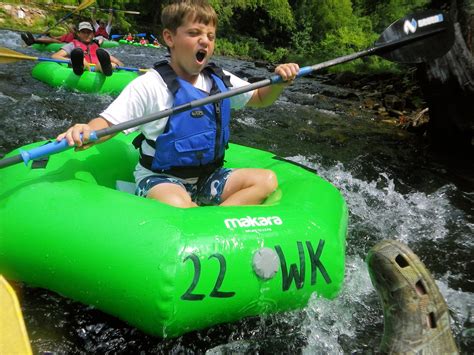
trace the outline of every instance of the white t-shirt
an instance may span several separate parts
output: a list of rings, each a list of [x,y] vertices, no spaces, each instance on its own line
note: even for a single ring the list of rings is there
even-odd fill
[[[154,70],[150,70],[145,74],[133,80],[121,93],[100,115],[102,117],[113,124],[118,124],[148,115],[156,114],[173,106],[174,98],[160,75]],[[155,141],[159,134],[163,133],[167,123],[168,117],[166,117],[123,131],[127,134],[139,129],[144,134],[147,139]],[[231,108],[235,109],[239,109],[244,107],[253,95],[253,91],[230,97],[231,104]],[[208,76],[201,73],[193,86],[209,94],[212,87],[212,79]],[[146,177],[155,173],[137,164],[134,174],[137,183]],[[223,73],[230,76],[230,81],[233,89],[248,85],[249,83],[226,71]],[[150,147],[146,141],[142,141],[142,149],[145,154],[154,156],[154,147]]]

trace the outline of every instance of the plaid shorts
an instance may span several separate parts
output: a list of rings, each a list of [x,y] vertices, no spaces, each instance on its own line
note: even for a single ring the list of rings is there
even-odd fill
[[[137,196],[146,197],[150,189],[159,184],[164,183],[172,183],[182,186],[188,193],[193,201],[199,205],[219,205],[221,202],[221,197],[227,180],[234,169],[223,168],[219,168],[209,175],[201,178],[182,179],[165,174],[156,174],[143,179],[138,184],[135,193]]]

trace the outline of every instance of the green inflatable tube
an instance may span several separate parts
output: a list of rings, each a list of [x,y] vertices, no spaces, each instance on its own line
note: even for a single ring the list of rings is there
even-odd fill
[[[122,39],[117,42],[120,44],[125,44],[134,46],[147,47],[156,48],[160,48],[163,46],[159,45],[154,45],[149,43],[144,45],[137,42],[129,41]]]
[[[109,78],[100,73],[86,71],[80,76],[75,75],[71,69],[65,64],[50,62],[40,62],[33,67],[32,72],[32,76],[36,79],[45,83],[53,87],[65,87],[69,89],[87,93],[96,93],[103,94],[118,95],[125,87],[129,83],[138,76],[137,72],[121,70],[115,71]]]
[[[63,47],[66,43],[54,43],[46,44],[36,43],[31,46],[31,47],[39,51],[44,52],[56,52]],[[114,48],[119,46],[119,43],[115,41],[108,40],[104,40],[101,45],[100,47],[103,48]]]
[[[52,52],[52,53],[56,52],[63,47],[66,43],[56,43],[44,44],[36,43],[30,46],[33,48],[41,52]]]
[[[103,48],[114,48],[119,47],[120,44],[116,41],[110,40],[105,40],[101,43],[100,47]]]
[[[304,308],[313,292],[324,298],[336,298],[344,278],[345,239],[347,231],[348,213],[344,199],[336,188],[313,172],[263,151],[231,144],[226,157],[228,167],[254,167],[271,169],[278,175],[279,187],[262,205],[227,207],[211,206],[187,209],[177,208],[115,189],[117,185],[133,182],[132,173],[138,157],[131,143],[135,135],[120,134],[110,140],[81,152],[68,151],[51,156],[47,161],[37,161],[27,167],[20,163],[0,170],[0,273],[9,279],[48,289],[111,314],[150,334],[171,337],[220,323],[236,321],[244,317]],[[40,141],[22,148],[27,150],[45,143]],[[18,155],[18,149],[6,156]]]

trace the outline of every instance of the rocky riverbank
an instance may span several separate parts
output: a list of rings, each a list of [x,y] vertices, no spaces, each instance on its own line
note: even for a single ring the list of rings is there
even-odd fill
[[[46,27],[48,12],[40,8],[23,4],[13,4],[2,2],[0,2],[0,28],[4,29],[23,30],[27,30],[31,32],[36,32],[37,28],[39,32]]]
[[[319,99],[330,98],[343,101],[353,109],[358,109],[366,112],[368,117],[377,117],[380,121],[398,126],[416,132],[422,131],[429,121],[428,109],[418,82],[416,78],[416,67],[411,67],[404,72],[396,73],[390,73],[360,74],[351,72],[331,73],[322,74],[318,73],[308,75],[322,84],[318,88],[310,90],[316,93]],[[263,62],[257,62],[254,66],[267,68],[270,73],[274,71],[274,66]],[[305,104],[311,104],[307,99],[297,98],[296,101]],[[261,77],[250,77],[251,82],[265,79]]]
[[[418,131],[422,131],[429,119],[427,106],[419,85],[415,77],[416,68],[411,68],[402,74],[396,74],[390,73],[361,75],[348,72],[336,74],[329,74],[325,76],[323,82],[354,91],[361,102],[361,108],[369,111],[382,121],[400,126],[407,129]]]

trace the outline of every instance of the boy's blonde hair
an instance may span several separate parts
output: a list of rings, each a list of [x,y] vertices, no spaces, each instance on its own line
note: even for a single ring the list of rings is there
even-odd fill
[[[207,0],[179,0],[173,2],[165,7],[162,12],[161,19],[163,27],[175,33],[178,27],[184,24],[188,20],[201,23],[208,25],[210,24],[217,28],[217,15],[213,7],[209,4]]]

